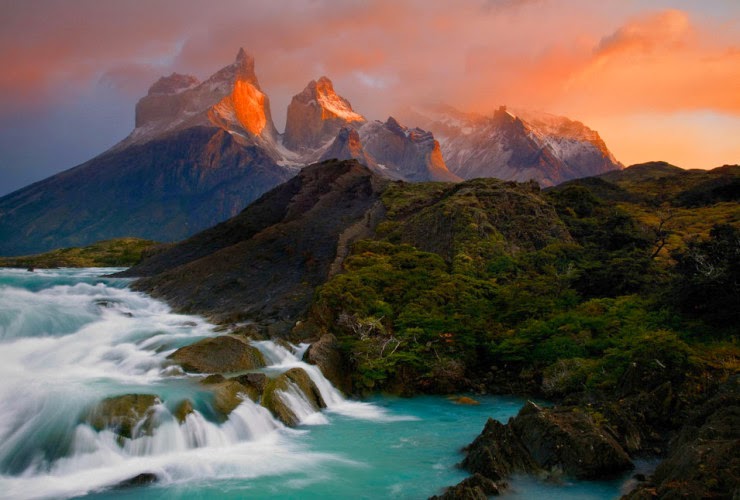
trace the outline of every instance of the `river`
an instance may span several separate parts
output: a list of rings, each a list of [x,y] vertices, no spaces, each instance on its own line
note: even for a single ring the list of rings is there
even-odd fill
[[[222,422],[211,407],[212,395],[200,382],[201,376],[189,376],[167,361],[167,356],[180,347],[215,334],[214,326],[199,317],[174,314],[167,305],[128,288],[129,280],[103,277],[116,269],[39,270],[0,269],[0,498],[189,498],[425,498],[461,480],[466,474],[454,466],[462,459],[460,448],[474,439],[489,416],[504,421],[516,413],[524,401],[514,397],[478,397],[480,406],[459,405],[444,397],[401,398],[377,396],[364,401],[347,400],[314,368],[299,360],[306,344],[287,349],[267,341],[255,343],[268,360],[267,376],[295,367],[307,369],[329,407],[319,413],[302,410],[299,396],[292,404],[303,420],[297,428],[287,428],[256,404],[247,399]],[[86,413],[103,398],[133,393],[158,395],[154,434],[121,440],[108,429],[98,432],[84,422]],[[510,498],[616,498],[624,486],[624,479],[605,482],[567,482],[556,486],[528,479],[514,479]],[[110,489],[116,484],[143,473],[156,474],[157,483],[132,489]],[[171,414],[184,399],[192,400],[195,410],[181,425]]]

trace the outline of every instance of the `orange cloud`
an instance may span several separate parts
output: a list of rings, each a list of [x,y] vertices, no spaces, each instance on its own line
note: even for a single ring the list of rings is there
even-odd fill
[[[129,111],[132,124],[134,102],[158,76],[176,71],[204,78],[232,60],[240,45],[253,52],[262,89],[270,96],[276,125],[280,128],[288,102],[310,80],[326,73],[355,109],[372,119],[384,119],[398,107],[416,102],[441,101],[469,110],[490,111],[500,104],[538,108],[608,127],[637,113],[669,114],[699,110],[740,116],[740,8],[730,0],[705,7],[709,2],[684,3],[686,9],[645,12],[644,3],[619,0],[460,0],[454,3],[423,0],[378,0],[371,2],[316,0],[218,0],[150,0],[144,4],[109,0],[36,0],[32,2],[3,2],[0,10],[0,117],[35,109],[41,118],[47,108],[62,107],[69,88],[86,95],[105,87]],[[94,114],[97,108],[93,103],[78,113]],[[104,140],[112,144],[118,137]]]

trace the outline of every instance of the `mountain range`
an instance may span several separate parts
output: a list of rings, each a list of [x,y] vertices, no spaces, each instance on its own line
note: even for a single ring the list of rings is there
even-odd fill
[[[407,122],[418,126],[406,126],[392,116],[385,121],[369,120],[353,109],[349,101],[337,94],[328,77],[312,81],[289,103],[284,134],[279,132],[273,123],[269,97],[261,88],[254,67],[254,58],[241,49],[234,62],[201,82],[196,77],[175,73],[159,79],[136,105],[135,128],[126,139],[91,160],[0,198],[0,255],[17,255],[79,245],[122,236],[133,236],[166,242],[180,240],[234,216],[264,193],[294,176],[303,166],[329,159],[356,159],[372,171],[390,179],[409,181],[457,181],[479,177],[495,177],[507,180],[537,180],[543,187],[621,167],[594,130],[566,118],[500,109],[490,117],[462,113],[446,106],[410,113]]]

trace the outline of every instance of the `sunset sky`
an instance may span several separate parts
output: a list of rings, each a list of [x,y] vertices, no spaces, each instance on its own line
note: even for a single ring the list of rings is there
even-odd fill
[[[576,118],[598,131],[617,158],[626,165],[651,160],[664,160],[685,168],[711,168],[728,163],[740,163],[740,1],[734,0],[392,0],[384,1],[274,0],[261,2],[240,0],[0,0],[0,195],[87,160],[125,137],[133,127],[135,103],[158,77],[176,71],[204,78],[231,62],[241,46],[253,54],[262,89],[271,97],[274,122],[282,131],[288,100],[311,80],[325,74],[334,81],[334,88],[370,119],[383,119],[407,104],[443,102],[467,111],[490,112],[500,104],[537,109]]]

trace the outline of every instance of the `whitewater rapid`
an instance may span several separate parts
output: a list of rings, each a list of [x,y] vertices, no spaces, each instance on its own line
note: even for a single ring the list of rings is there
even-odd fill
[[[174,314],[165,304],[128,289],[126,280],[100,278],[101,269],[28,272],[0,268],[0,496],[6,498],[50,498],[69,497],[99,491],[143,473],[157,475],[159,486],[237,478],[242,479],[316,470],[328,462],[342,462],[351,467],[357,463],[343,455],[311,451],[297,437],[308,430],[287,428],[263,408],[247,398],[222,422],[211,408],[209,392],[199,382],[200,376],[188,376],[166,359],[175,349],[215,334],[213,325],[196,316]],[[346,400],[323,376],[318,368],[300,361],[307,344],[286,349],[269,341],[254,342],[268,361],[268,376],[296,367],[304,369],[316,385],[328,407],[324,412],[314,412],[297,386],[279,394],[305,426],[327,424],[332,413],[356,419],[388,422],[412,418],[394,415],[373,404]],[[155,406],[153,434],[122,440],[110,430],[96,431],[83,420],[87,411],[106,397],[133,393],[155,394],[161,401]],[[193,401],[195,410],[180,424],[172,412],[185,398]]]

